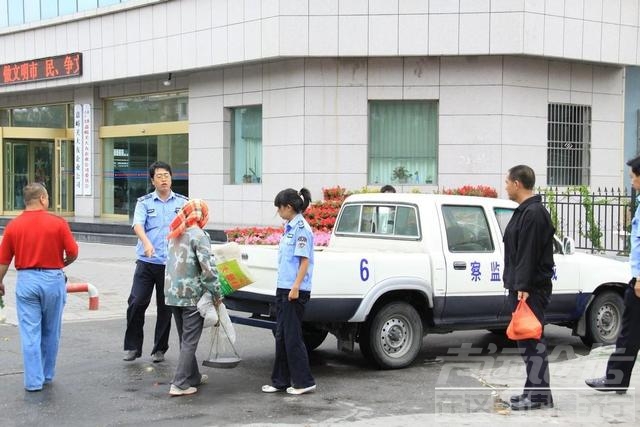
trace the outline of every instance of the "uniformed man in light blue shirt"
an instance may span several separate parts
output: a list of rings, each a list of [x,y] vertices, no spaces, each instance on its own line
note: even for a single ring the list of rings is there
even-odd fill
[[[637,207],[631,225],[631,234],[630,239],[631,247],[629,257],[632,277],[624,292],[624,308],[621,325],[621,329],[616,341],[616,349],[610,356],[607,364],[605,376],[585,380],[587,385],[601,392],[615,392],[619,394],[625,394],[630,385],[631,377],[640,347],[640,195],[637,200]],[[640,155],[626,162],[630,169],[629,174],[631,181],[631,185],[636,192],[640,192]]]
[[[155,191],[139,198],[136,205],[132,227],[138,238],[136,249],[137,262],[131,292],[128,300],[127,325],[124,341],[125,361],[132,361],[142,355],[143,333],[145,314],[155,286],[156,294],[157,316],[153,348],[151,353],[153,363],[162,362],[167,349],[171,323],[171,310],[165,305],[164,290],[164,278],[167,253],[167,237],[169,230],[169,225],[181,208],[189,200],[184,196],[171,191],[172,171],[169,164],[157,161],[149,167],[149,175]]]

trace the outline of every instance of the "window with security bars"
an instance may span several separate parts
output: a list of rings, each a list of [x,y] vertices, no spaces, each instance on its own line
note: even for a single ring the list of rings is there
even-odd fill
[[[591,106],[569,104],[549,103],[548,108],[548,139],[547,162],[547,184],[556,186],[589,185],[590,173],[591,114]]]

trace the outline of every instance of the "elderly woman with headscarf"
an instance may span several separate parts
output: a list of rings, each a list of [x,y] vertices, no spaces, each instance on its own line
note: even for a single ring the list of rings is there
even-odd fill
[[[197,392],[197,386],[205,383],[208,378],[206,374],[200,374],[195,354],[203,328],[203,320],[196,307],[198,301],[205,292],[210,292],[213,296],[216,305],[220,302],[221,296],[217,272],[211,252],[211,240],[203,228],[208,223],[208,205],[201,199],[192,199],[184,205],[170,225],[167,263],[165,274],[165,304],[171,308],[180,339],[180,353],[175,374],[169,392],[171,396],[191,395]]]

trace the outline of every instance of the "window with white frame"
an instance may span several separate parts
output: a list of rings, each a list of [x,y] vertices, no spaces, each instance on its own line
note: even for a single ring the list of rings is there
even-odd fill
[[[438,124],[438,101],[369,101],[369,147],[368,182],[374,184],[386,184],[391,183],[421,185],[437,183]]]
[[[589,185],[590,175],[591,112],[591,107],[584,105],[549,103],[548,108],[548,138],[547,161],[547,185],[558,186]]]
[[[262,176],[262,106],[244,106],[242,107],[231,108],[231,182],[235,184],[246,183],[260,183]]]

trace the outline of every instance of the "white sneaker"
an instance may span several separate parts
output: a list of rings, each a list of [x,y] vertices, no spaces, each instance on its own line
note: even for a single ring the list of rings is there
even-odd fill
[[[208,382],[208,378],[209,378],[207,374],[202,374],[201,377],[200,381],[198,385],[206,384]]]
[[[170,388],[169,394],[172,396],[179,396],[195,394],[197,392],[197,388],[195,387],[190,387],[186,389],[181,389],[178,387],[172,384]]]
[[[315,384],[311,386],[306,388],[298,388],[290,387],[286,389],[287,394],[298,395],[314,392],[317,389]]]
[[[261,390],[265,393],[272,393],[281,392],[285,391],[285,389],[273,387],[272,385],[263,385]]]

